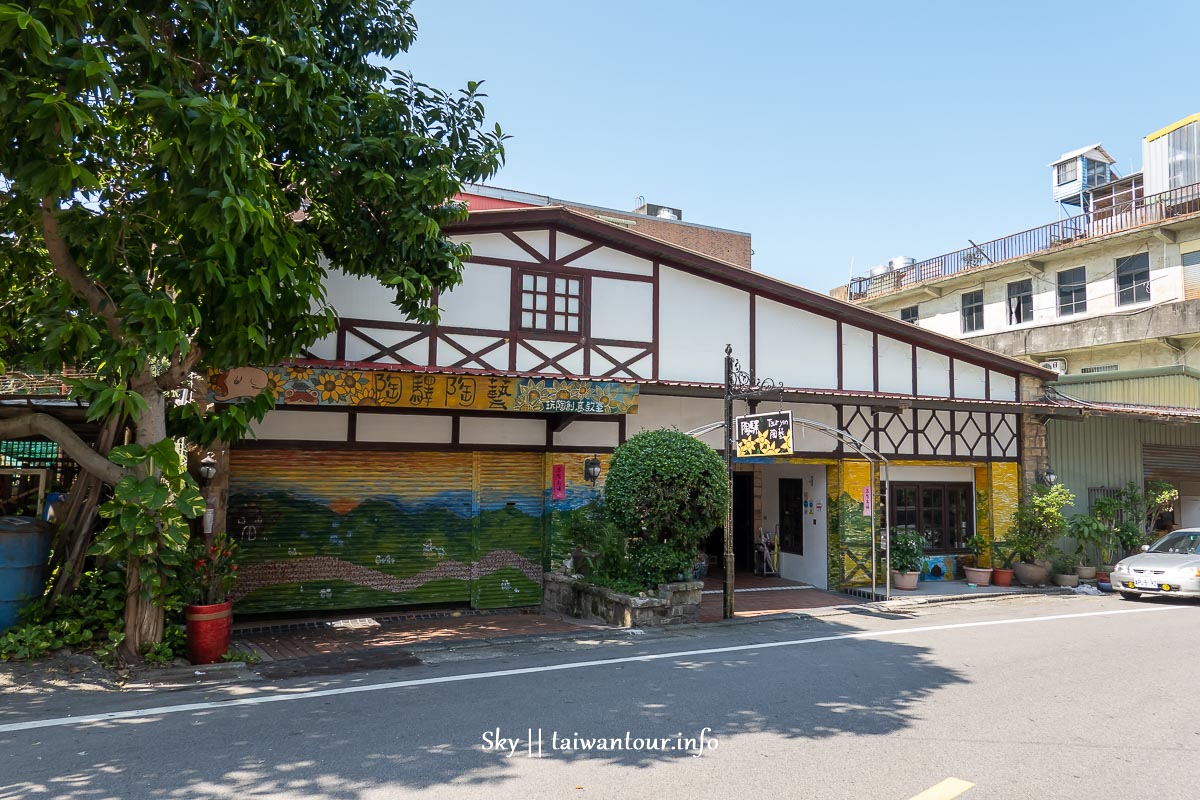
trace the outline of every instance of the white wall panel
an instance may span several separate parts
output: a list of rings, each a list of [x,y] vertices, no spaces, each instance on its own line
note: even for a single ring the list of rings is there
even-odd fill
[[[912,371],[913,351],[911,345],[885,336],[878,337],[879,351],[878,356],[879,391],[891,393],[912,394]]]
[[[356,439],[361,442],[428,443],[449,443],[452,439],[452,418],[448,416],[416,415],[408,414],[376,414],[358,413],[356,424]]]
[[[828,516],[826,486],[827,467],[823,465],[805,465],[780,462],[762,465],[762,520],[754,527],[762,527],[773,532],[779,523],[779,479],[802,479],[805,499],[812,503],[802,512],[803,530],[803,555],[785,552],[780,553],[780,574],[785,578],[804,582],[825,590],[828,585],[828,545],[827,526]]]
[[[509,330],[510,321],[511,268],[472,263],[465,263],[462,284],[439,296],[440,322],[443,326]]]
[[[984,399],[986,395],[986,369],[970,363],[955,359],[954,364],[954,394],[955,398]]]
[[[585,247],[590,246],[592,242],[561,232],[556,232],[556,259],[561,260],[573,253]]]
[[[591,333],[593,337],[637,341],[651,341],[653,337],[653,285],[645,282],[594,277],[591,281]]]
[[[345,361],[362,361],[376,354],[380,348],[363,340],[352,332],[346,332]],[[415,365],[426,366],[428,362],[429,350],[429,338],[424,336],[396,352],[400,357]],[[413,337],[416,333],[412,331],[401,331],[385,329],[373,329],[364,327],[363,334],[388,347]],[[404,363],[390,356],[374,360],[378,363],[390,364]]]
[[[473,256],[479,256],[535,263],[534,257],[501,233],[484,233],[450,237],[455,242],[466,242],[470,244]]]
[[[637,414],[627,416],[626,435],[631,436],[641,431],[675,427],[684,432],[723,419],[723,404],[721,398],[697,398],[660,395],[640,394]],[[718,429],[699,438],[716,449],[722,448],[722,430]],[[735,414],[746,413],[744,404],[735,402]]]
[[[449,334],[444,337],[457,344],[457,348],[445,341],[438,341],[436,354],[438,366],[448,366],[456,364],[469,357],[460,351],[471,353],[479,352],[497,341],[495,337],[478,336],[463,334]],[[508,361],[508,349],[504,344],[479,357],[478,361],[473,360],[464,365],[469,368],[480,368],[480,361],[489,368],[506,370]]]
[[[892,466],[889,470],[889,477],[891,481],[919,482],[923,481],[936,482],[974,482],[975,475],[973,467],[940,467],[918,466]]]
[[[546,434],[546,422],[540,419],[506,418],[502,419],[494,418],[462,417],[460,421],[460,442],[466,444],[515,444],[544,446]]]
[[[872,332],[854,326],[842,324],[843,361],[843,388],[847,390],[874,391],[874,352]]]
[[[646,276],[653,275],[653,265],[651,261],[641,258],[611,248],[603,247],[584,255],[570,262],[569,266],[574,268],[602,270]]]
[[[921,348],[917,348],[917,391],[918,395],[948,397],[950,388],[949,377],[949,357]]]
[[[336,311],[339,317],[391,321],[404,321],[403,314],[390,302],[396,298],[396,290],[384,286],[375,278],[360,278],[346,274],[337,270],[330,270],[325,281],[328,302]]]
[[[571,446],[609,448],[616,447],[619,443],[619,425],[614,421],[575,420],[563,430],[554,434],[554,444],[561,446]]]
[[[663,266],[660,270],[660,360],[659,377],[664,380],[722,383],[725,343],[732,344],[734,356],[742,361],[743,368],[748,366],[749,340],[749,293]],[[760,367],[759,374],[766,375]]]
[[[1000,400],[1016,400],[1016,378],[1005,374],[992,371],[989,378],[990,384],[990,393],[991,399]]]
[[[318,341],[308,348],[314,358],[330,360],[336,359],[337,334],[333,334]]]
[[[549,230],[535,230],[533,231],[523,231],[514,233],[516,236],[531,246],[544,257],[549,258]]]
[[[776,379],[788,387],[837,389],[837,373],[836,322],[829,318],[758,297],[755,305],[756,331],[756,377]]]
[[[784,403],[782,409],[792,411],[794,423],[793,432],[793,449],[797,452],[831,452],[836,449],[837,441],[827,434],[817,430],[807,429],[794,421],[806,418],[837,429],[837,418],[836,407],[829,405]],[[776,403],[762,402],[757,409],[761,414],[780,409]]]
[[[251,433],[256,439],[273,440],[326,441],[346,442],[348,427],[348,414],[339,412],[317,412],[274,410],[269,412],[262,421],[251,425]]]

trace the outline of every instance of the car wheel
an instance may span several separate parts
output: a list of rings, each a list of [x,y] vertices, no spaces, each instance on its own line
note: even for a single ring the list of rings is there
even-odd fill
[[[1135,592],[1121,591],[1120,594],[1121,598],[1125,600],[1131,600],[1129,601],[1137,600],[1141,597],[1141,593]]]

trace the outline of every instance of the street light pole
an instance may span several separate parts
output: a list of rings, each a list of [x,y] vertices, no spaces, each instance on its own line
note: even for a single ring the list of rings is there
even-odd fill
[[[724,552],[724,590],[723,619],[731,619],[735,616],[734,599],[735,595],[733,538],[734,496],[733,450],[735,440],[733,428],[733,376],[734,368],[731,345],[727,344],[725,349],[724,394],[724,452],[729,492],[723,536]]]

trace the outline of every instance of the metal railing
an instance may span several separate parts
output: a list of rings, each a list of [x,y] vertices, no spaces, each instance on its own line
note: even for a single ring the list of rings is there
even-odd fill
[[[995,264],[1034,256],[1085,240],[1162,222],[1169,219],[1200,213],[1200,182],[1140,199],[1116,203],[1110,206],[929,259],[897,270],[851,279],[848,288],[848,300],[855,301],[888,295],[922,283],[984,268]]]

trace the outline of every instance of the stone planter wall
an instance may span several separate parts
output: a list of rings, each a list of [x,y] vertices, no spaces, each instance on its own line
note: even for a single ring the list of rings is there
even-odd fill
[[[703,582],[695,581],[660,584],[657,596],[633,596],[619,593],[610,589],[591,585],[580,579],[556,573],[546,573],[544,577],[543,610],[577,618],[599,621],[618,627],[655,627],[675,624],[697,622],[699,618]]]

